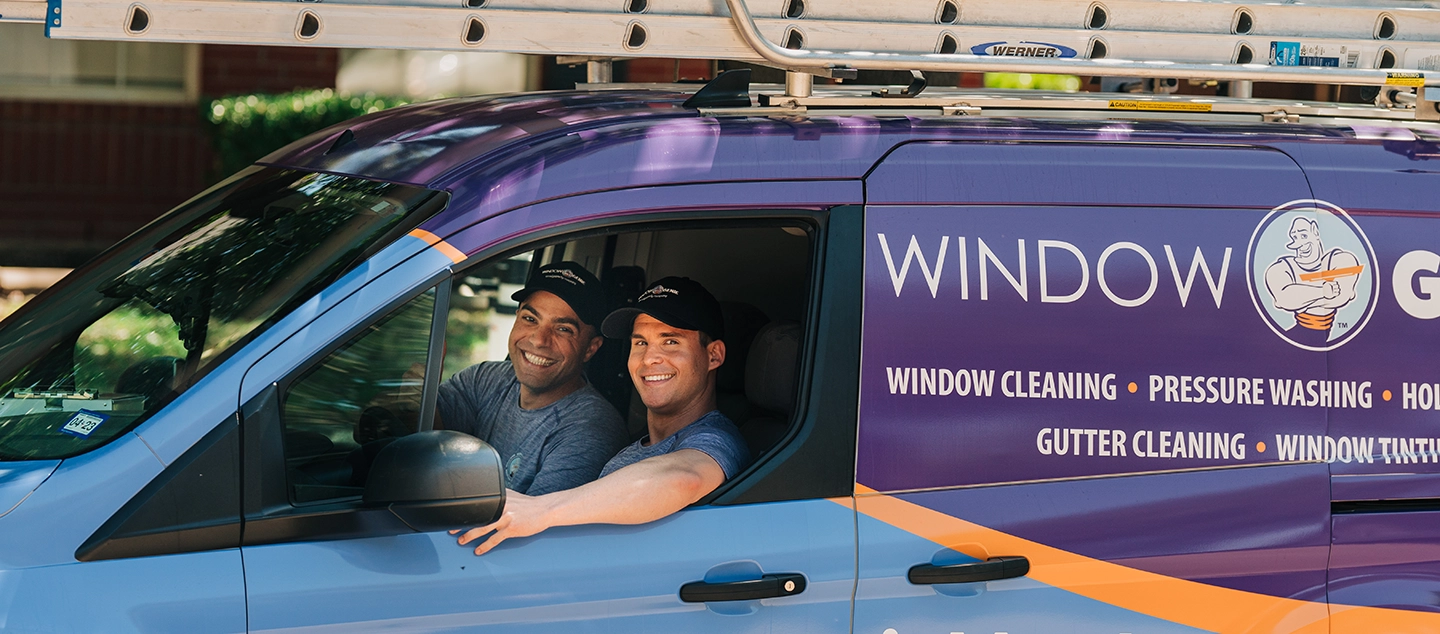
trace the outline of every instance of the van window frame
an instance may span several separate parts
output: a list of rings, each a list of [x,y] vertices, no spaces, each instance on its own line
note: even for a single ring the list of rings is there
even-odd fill
[[[863,213],[862,205],[825,205],[821,210],[782,206],[767,210],[711,208],[680,211],[638,212],[581,221],[554,228],[520,234],[487,247],[452,267],[459,277],[484,263],[588,237],[665,230],[775,226],[795,226],[795,220],[806,223],[810,232],[810,261],[801,366],[797,372],[796,402],[787,431],[766,453],[754,457],[745,469],[691,506],[718,506],[852,496],[857,433],[860,365],[858,335],[847,341],[843,333],[859,333],[863,263],[861,256]],[[815,360],[822,345],[831,361],[820,368]],[[810,399],[811,393],[826,393],[827,399]],[[825,333],[816,325],[829,322]]]
[[[425,293],[435,292],[422,401],[422,417],[426,396],[433,402],[438,381],[431,387],[431,368],[438,352],[435,324],[448,310],[453,270],[446,268],[388,302],[342,333],[241,406],[241,432],[243,436],[242,471],[243,546],[323,539],[342,539],[402,534],[414,532],[384,507],[367,508],[361,505],[360,495],[305,503],[294,503],[287,474],[283,440],[283,402],[291,387],[336,352],[364,334],[367,330]],[[418,432],[432,429],[430,420],[421,418]],[[386,283],[382,277],[370,283]],[[438,340],[443,344],[443,327]]]
[[[684,229],[805,226],[811,237],[804,344],[794,412],[785,436],[733,478],[692,506],[714,506],[849,496],[853,491],[859,363],[859,339],[842,334],[859,332],[861,205],[831,205],[812,209],[790,207],[637,212],[620,216],[593,218],[518,234],[493,244],[440,271],[347,329],[242,406],[242,431],[244,439],[243,545],[385,536],[414,532],[384,508],[364,508],[357,496],[299,505],[292,502],[286,477],[280,411],[282,397],[293,383],[364,331],[420,295],[435,289],[436,297],[422,408],[433,413],[439,384],[438,365],[454,281],[483,263],[592,236]],[[818,331],[823,316],[846,316],[855,323],[824,337]],[[830,357],[853,356],[853,363],[838,359],[833,371],[816,367],[816,345],[825,345]],[[832,387],[845,391],[839,398],[810,399],[809,394]],[[433,416],[420,421],[421,431],[433,428]],[[827,268],[827,262],[845,262],[848,257],[852,264]],[[834,214],[848,217],[841,223],[831,223]],[[830,242],[838,238],[843,244],[831,249]]]

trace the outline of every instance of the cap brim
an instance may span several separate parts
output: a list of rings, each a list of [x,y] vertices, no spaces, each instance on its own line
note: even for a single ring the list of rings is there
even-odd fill
[[[601,331],[606,338],[623,339],[629,337],[636,317],[646,312],[637,308],[625,307],[611,312],[602,322]]]

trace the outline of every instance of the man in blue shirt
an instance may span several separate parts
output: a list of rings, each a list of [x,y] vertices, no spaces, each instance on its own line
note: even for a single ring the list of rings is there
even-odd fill
[[[508,488],[517,492],[540,495],[579,486],[597,478],[606,462],[629,440],[622,419],[605,398],[584,378],[585,364],[604,343],[598,327],[605,314],[605,296],[596,277],[574,262],[562,262],[542,267],[513,298],[520,303],[508,342],[510,360],[477,364],[459,372],[439,386],[437,427],[465,432],[487,441],[500,454]]]
[[[592,523],[639,524],[661,519],[699,500],[746,466],[751,456],[736,426],[716,409],[716,371],[724,362],[723,322],[718,301],[699,284],[687,278],[667,277],[646,288],[634,306],[617,310],[604,319],[602,330],[607,337],[630,339],[629,374],[647,410],[648,435],[623,449],[605,465],[600,479],[577,488],[539,496],[508,493],[503,516],[493,524],[464,531],[458,540],[463,546],[489,534],[475,546],[475,554],[484,554],[508,538],[533,535],[551,527]]]

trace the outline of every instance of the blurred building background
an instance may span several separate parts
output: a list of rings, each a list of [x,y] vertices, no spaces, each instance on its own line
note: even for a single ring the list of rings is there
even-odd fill
[[[415,101],[438,97],[569,87],[585,78],[584,67],[558,66],[554,60],[498,53],[332,49],[49,40],[40,25],[0,23],[0,267],[71,268],[223,177],[205,117],[210,100],[226,96],[330,88],[337,94],[372,94]],[[640,60],[617,69],[617,80],[672,81],[684,70],[690,80],[710,77],[711,63]]]

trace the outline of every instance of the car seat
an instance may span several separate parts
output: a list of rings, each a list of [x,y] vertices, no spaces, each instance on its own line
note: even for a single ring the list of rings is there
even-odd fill
[[[745,394],[749,402],[751,415],[740,427],[753,456],[757,457],[775,445],[787,432],[795,409],[800,365],[800,352],[803,345],[803,330],[799,323],[786,320],[772,322],[763,327],[755,337],[749,351],[745,372]]]
[[[717,370],[717,409],[738,425],[744,422],[749,416],[749,406],[745,391],[745,378],[749,353],[756,335],[770,321],[764,312],[751,304],[740,302],[720,302],[725,331],[726,357],[725,363]]]

